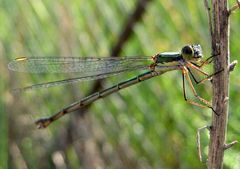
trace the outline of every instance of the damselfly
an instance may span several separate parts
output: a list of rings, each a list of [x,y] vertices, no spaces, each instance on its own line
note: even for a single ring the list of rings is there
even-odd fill
[[[133,78],[101,91],[92,94],[64,108],[55,114],[49,117],[40,119],[35,122],[38,128],[45,128],[54,121],[66,114],[72,112],[92,103],[97,100],[125,88],[169,71],[176,70],[181,70],[183,82],[183,95],[185,100],[189,103],[197,106],[211,108],[214,112],[210,102],[204,99],[198,95],[192,83],[191,77],[197,84],[201,83],[210,78],[215,74],[209,75],[201,69],[203,65],[209,63],[211,57],[204,61],[202,59],[202,51],[201,46],[197,44],[198,45],[188,45],[183,47],[180,52],[166,52],[157,54],[151,57],[117,57],[95,58],[58,57],[25,57],[17,58],[8,64],[8,68],[14,71],[36,73],[55,73],[78,72],[82,73],[80,77],[58,81],[43,83],[17,89],[15,91],[24,91],[37,88],[41,88],[76,82],[87,80],[94,80],[104,78],[125,72],[137,70],[148,70],[148,71]],[[188,83],[193,94],[199,102],[187,99],[185,88],[185,78]],[[197,81],[190,69],[193,69],[206,77],[199,81]]]

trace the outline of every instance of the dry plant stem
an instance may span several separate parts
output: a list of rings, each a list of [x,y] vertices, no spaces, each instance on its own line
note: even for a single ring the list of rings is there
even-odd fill
[[[209,29],[210,35],[212,38],[213,34],[212,21],[211,11],[211,8],[210,8],[208,0],[204,0],[204,5],[207,10],[208,19]]]
[[[202,163],[202,158],[201,143],[201,131],[205,130],[206,129],[210,130],[210,127],[206,125],[207,126],[204,126],[200,128],[198,128],[197,133],[196,139],[197,141],[197,147],[199,159]]]
[[[226,150],[230,148],[239,142],[235,140],[235,141],[232,142],[224,145],[224,150]]]
[[[235,68],[235,67],[238,62],[237,60],[234,60],[228,67],[229,72],[232,72]]]
[[[208,157],[208,169],[221,169],[223,165],[223,160],[225,147],[225,143],[227,124],[228,115],[229,89],[229,33],[229,16],[227,0],[212,0],[213,23],[212,45],[212,50],[213,54],[216,53],[220,53],[220,55],[214,58],[214,66],[215,72],[223,69],[223,71],[217,75],[213,77],[213,106],[218,114],[221,115],[217,116],[213,113],[212,123],[210,133],[210,139]]]
[[[235,10],[240,9],[240,1],[239,0],[235,0],[237,1],[235,5],[231,8],[230,7],[229,14],[230,16]]]

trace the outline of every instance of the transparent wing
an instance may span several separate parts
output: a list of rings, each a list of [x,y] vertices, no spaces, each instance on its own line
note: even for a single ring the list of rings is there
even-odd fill
[[[46,88],[61,85],[83,81],[88,80],[94,80],[104,78],[115,75],[125,72],[130,71],[144,69],[148,69],[152,61],[151,57],[118,57],[92,58],[62,57],[22,57],[16,59],[8,64],[8,68],[13,71],[35,73],[77,73],[81,75],[76,78],[62,80],[37,84],[21,88],[16,89],[13,91],[18,92],[30,90],[38,88]]]
[[[150,65],[151,61],[151,57],[115,57],[95,58],[91,58],[63,57],[22,57],[23,58],[18,58],[8,64],[8,68],[13,71],[23,72],[36,73],[75,73],[77,72],[81,74],[81,77],[108,73],[112,72],[116,72],[120,71],[134,67]]]

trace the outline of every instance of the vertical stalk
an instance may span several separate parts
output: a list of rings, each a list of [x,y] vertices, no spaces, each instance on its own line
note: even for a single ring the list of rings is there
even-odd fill
[[[208,158],[208,169],[221,169],[223,165],[224,149],[226,137],[227,125],[228,114],[229,96],[229,72],[228,68],[229,62],[229,20],[228,5],[227,0],[212,0],[212,17],[213,15],[212,22],[212,26],[213,30],[212,35],[212,54],[219,54],[214,60],[214,68],[215,72],[222,70],[224,71],[213,77],[213,107],[219,116],[213,113],[212,126],[210,132],[210,140]]]

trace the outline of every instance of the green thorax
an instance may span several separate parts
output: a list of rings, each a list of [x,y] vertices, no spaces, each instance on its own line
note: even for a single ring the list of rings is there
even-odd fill
[[[178,61],[182,58],[181,54],[178,52],[163,52],[165,53],[160,53],[155,55],[154,58],[155,62],[158,63],[162,64],[167,63]]]

